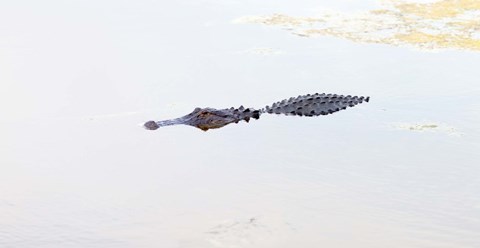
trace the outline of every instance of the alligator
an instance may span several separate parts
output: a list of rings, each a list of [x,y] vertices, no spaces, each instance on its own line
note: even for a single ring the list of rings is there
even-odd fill
[[[347,108],[352,107],[363,102],[369,102],[370,97],[331,94],[319,93],[314,94],[300,95],[297,97],[292,97],[272,104],[261,109],[247,108],[241,106],[237,108],[216,109],[212,108],[195,108],[190,114],[174,119],[159,121],[149,121],[144,124],[144,127],[149,130],[155,130],[161,127],[165,126],[182,124],[196,127],[204,131],[211,129],[220,128],[232,123],[237,123],[242,120],[248,122],[252,119],[259,119],[261,114],[267,113],[270,114],[278,114],[304,116],[308,117],[331,114]]]

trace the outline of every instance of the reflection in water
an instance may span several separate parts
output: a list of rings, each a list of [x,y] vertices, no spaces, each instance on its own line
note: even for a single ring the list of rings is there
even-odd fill
[[[283,54],[283,51],[267,47],[258,47],[250,49],[249,49],[237,52],[239,53],[237,54],[248,54],[266,56],[275,55],[279,55]]]
[[[358,42],[389,44],[398,46],[409,45],[419,49],[433,50],[438,49],[457,49],[480,50],[480,2],[476,0],[446,0],[430,3],[408,3],[391,0],[385,3],[384,8],[358,13],[351,13],[325,12],[316,17],[294,17],[282,14],[275,14],[267,16],[250,16],[239,18],[234,22],[243,23],[257,23],[268,25],[285,27],[286,29],[299,36],[308,37],[321,35],[339,37]]]
[[[144,127],[149,130],[155,130],[162,126],[166,126],[182,124],[187,125],[194,126],[205,131],[212,129],[220,128],[232,123],[237,123],[241,121],[249,122],[250,118],[258,119],[262,113],[308,116],[328,115],[358,104],[369,101],[369,97],[357,96],[329,94],[320,94],[317,93],[313,94],[301,95],[280,101],[261,109],[245,108],[241,106],[238,108],[220,109],[206,108],[197,108],[191,113],[182,117],[174,119],[161,121],[149,121],[144,124]]]
[[[214,247],[244,247],[237,244],[242,244],[246,247],[251,247],[254,245],[264,245],[264,247],[268,245],[273,245],[266,242],[267,238],[271,238],[273,237],[278,238],[278,235],[287,235],[295,230],[290,223],[278,218],[263,218],[253,217],[248,219],[234,220],[226,220],[219,224],[211,228],[206,233],[206,240]]]

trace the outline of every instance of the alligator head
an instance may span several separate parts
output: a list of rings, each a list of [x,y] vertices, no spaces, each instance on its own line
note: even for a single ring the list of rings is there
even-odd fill
[[[189,125],[194,126],[202,130],[206,131],[210,129],[220,128],[234,122],[238,122],[240,117],[233,112],[236,110],[225,109],[219,110],[212,108],[195,108],[192,113],[188,114],[185,118],[186,123],[185,124]]]
[[[207,108],[195,108],[191,113],[179,118],[169,120],[159,121],[149,121],[144,124],[144,128],[151,130],[155,130],[162,126],[174,125],[179,124],[183,124],[193,126],[205,131],[212,129],[220,128],[225,126],[231,123],[237,123],[242,120],[249,122],[250,118],[258,119],[260,115],[260,111],[251,109],[249,108],[245,109],[242,105],[240,108],[221,109]]]

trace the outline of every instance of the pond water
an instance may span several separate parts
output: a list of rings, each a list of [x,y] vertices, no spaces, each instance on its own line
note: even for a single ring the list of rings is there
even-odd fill
[[[403,5],[397,2],[357,1],[215,1],[21,1],[0,2],[0,113],[0,248],[93,247],[242,247],[480,247],[480,102],[480,55],[479,5],[474,1],[425,1]],[[261,107],[284,98],[316,92],[371,96],[371,101],[332,115],[311,118],[292,116],[264,115],[259,119],[205,132],[189,126],[171,126],[148,132],[140,126],[144,121],[174,118],[190,113],[195,107]]]

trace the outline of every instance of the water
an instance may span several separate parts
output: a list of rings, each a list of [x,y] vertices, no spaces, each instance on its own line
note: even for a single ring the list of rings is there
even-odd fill
[[[1,2],[0,17],[2,36],[0,43],[0,111],[0,247],[315,247],[480,247],[480,213],[480,154],[480,122],[478,53],[474,48],[453,46],[441,50],[419,47],[414,43],[390,44],[338,38],[342,35],[311,37],[293,36],[289,27],[234,22],[244,16],[280,14],[310,17],[322,9],[353,13],[384,8],[376,1],[319,1],[285,2],[189,1],[163,2],[59,1],[37,2]],[[198,107],[260,107],[288,97],[316,92],[371,96],[371,102],[328,116],[315,118],[262,115],[261,120],[229,125],[221,129],[204,132],[188,126],[170,126],[150,133],[138,125],[147,120],[179,117]],[[461,9],[461,4],[448,7]]]

